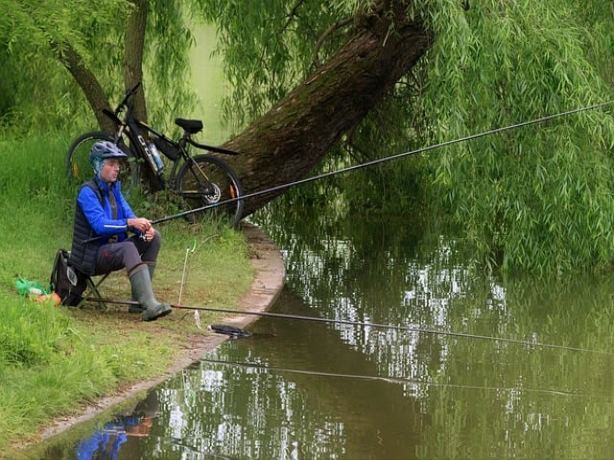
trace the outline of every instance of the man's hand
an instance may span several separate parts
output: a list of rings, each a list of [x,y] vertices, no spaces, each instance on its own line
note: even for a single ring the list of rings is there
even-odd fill
[[[146,241],[152,241],[155,235],[155,230],[151,225],[148,230],[143,234],[143,239]]]
[[[128,227],[135,229],[144,234],[152,228],[151,223],[148,219],[144,218],[131,218],[127,219],[127,223]]]

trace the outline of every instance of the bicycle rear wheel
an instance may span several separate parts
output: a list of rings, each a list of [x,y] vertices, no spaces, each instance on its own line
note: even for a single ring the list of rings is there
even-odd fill
[[[92,146],[99,141],[105,141],[114,142],[113,137],[104,132],[98,131],[92,131],[84,134],[75,139],[68,150],[65,162],[67,177],[72,184],[79,185],[89,180],[93,177],[93,172],[89,162],[89,156]],[[139,184],[139,163],[136,161],[129,148],[120,140],[118,146],[128,155],[128,159],[122,161],[121,166],[119,179],[122,183],[122,190],[128,194],[131,189]]]
[[[241,219],[243,208],[243,200],[236,200],[243,195],[242,188],[238,179],[233,171],[223,160],[207,155],[196,155],[184,164],[177,175],[177,193],[184,198],[190,210],[231,200],[230,202],[204,210],[202,214],[212,215],[216,218],[227,222],[236,227]]]

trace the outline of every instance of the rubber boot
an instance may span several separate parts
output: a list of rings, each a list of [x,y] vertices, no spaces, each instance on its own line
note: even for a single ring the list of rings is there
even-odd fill
[[[146,264],[149,272],[151,282],[152,281],[153,281],[154,274],[156,266],[156,264],[147,262]]]
[[[149,272],[143,264],[132,271],[132,272],[129,276],[133,292],[136,296],[137,300],[145,309],[142,313],[142,319],[145,321],[151,321],[171,313],[171,309],[170,305],[161,303],[156,299],[151,286],[151,282]]]
[[[128,309],[129,314],[130,313],[142,313],[146,308],[146,307],[140,304],[134,305],[136,304],[131,304]],[[134,284],[131,281],[131,296],[132,300],[137,301],[138,301],[138,294],[135,290]]]
[[[141,313],[147,308],[139,304],[140,305],[130,305],[128,311],[130,313]],[[150,264],[151,263],[146,263],[149,273],[151,282],[153,280],[153,276],[155,271],[156,263]],[[138,301],[137,294],[132,285],[132,300]]]

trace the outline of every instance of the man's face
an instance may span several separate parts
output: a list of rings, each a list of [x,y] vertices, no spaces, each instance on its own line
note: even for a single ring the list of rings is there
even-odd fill
[[[100,178],[105,182],[109,183],[113,183],[117,181],[120,169],[120,163],[119,159],[107,159],[103,161],[102,168],[100,172]]]

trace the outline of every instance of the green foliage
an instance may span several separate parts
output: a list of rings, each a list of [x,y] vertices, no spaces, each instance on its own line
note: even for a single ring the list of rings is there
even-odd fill
[[[612,6],[601,0],[580,1],[506,2],[491,0],[472,1],[467,12],[460,0],[413,1],[411,12],[435,32],[436,41],[430,53],[360,125],[346,136],[321,170],[357,163],[428,144],[573,108],[612,98],[614,31]],[[581,114],[544,126],[524,129],[407,160],[350,175],[315,193],[344,197],[346,210],[356,207],[399,211],[423,201],[437,218],[445,214],[462,228],[482,261],[512,270],[561,271],[605,265],[613,257],[608,230],[612,226],[611,165],[614,126],[610,110]],[[225,103],[225,113],[237,127],[263,113],[352,35],[355,17],[372,3],[347,0],[326,4],[289,0],[242,2],[203,0],[190,3],[150,1],[146,44],[145,81],[155,125],[162,126],[190,101],[185,82],[177,78],[187,69],[186,52],[194,41],[188,27],[190,12],[217,25],[220,54],[233,91]],[[85,122],[87,110],[82,97],[59,64],[52,43],[73,45],[116,101],[121,91],[124,28],[131,5],[123,0],[105,0],[94,5],[81,0],[42,2],[0,0],[5,14],[0,20],[0,90],[0,123],[16,126],[54,126]],[[86,124],[94,125],[90,114]]]
[[[189,85],[191,80],[186,77],[190,67],[188,51],[194,44],[194,38],[190,30],[191,19],[189,15],[189,3],[177,0],[149,0],[150,13],[146,35],[145,79],[148,83],[146,96],[151,113],[150,118],[156,121],[155,126],[161,129],[168,130],[175,126],[174,119],[182,113],[186,112],[193,108],[194,95]]]
[[[337,50],[354,31],[354,16],[368,9],[374,2],[349,0],[334,2],[325,6],[311,2],[279,0],[271,2],[227,2],[200,0],[201,12],[204,18],[217,24],[218,52],[223,58],[226,76],[231,84],[230,93],[224,102],[225,118],[237,127],[262,114]],[[394,94],[371,112],[361,124],[344,138],[337,149],[333,150],[317,172],[327,171],[382,157],[423,143],[417,129],[423,124],[423,119],[415,107],[415,100],[420,84],[415,75],[409,75],[398,84]],[[313,194],[343,196],[347,201],[345,209],[357,207],[362,210],[381,209],[391,212],[398,212],[402,205],[415,206],[417,197],[421,192],[416,173],[422,167],[417,160],[367,170],[329,181],[323,193],[319,184],[309,189],[315,192],[299,190],[293,191],[291,200],[313,201]]]
[[[477,249],[479,257],[490,263],[501,263],[505,269],[539,272],[565,271],[607,264],[614,255],[611,234],[614,213],[612,149],[614,142],[614,119],[608,110],[583,113],[543,126],[522,129],[447,149],[430,157],[432,194],[462,227]],[[612,96],[611,89],[601,76],[601,64],[596,62],[594,50],[587,53],[590,44],[600,43],[603,51],[614,34],[597,35],[592,26],[612,19],[612,11],[603,11],[592,19],[582,14],[587,2],[564,2],[553,0],[546,2],[524,2],[502,3],[494,1],[476,3],[465,13],[458,2],[440,1],[429,4],[429,20],[438,39],[425,62],[428,84],[421,104],[430,121],[429,128],[434,140],[441,141],[607,100]]]
[[[305,2],[293,0],[264,0],[244,2],[232,2],[216,0],[198,0],[199,10],[203,18],[217,25],[219,51],[224,61],[224,69],[231,86],[231,93],[224,104],[226,115],[238,127],[265,111],[304,78],[313,66],[316,59],[314,45],[325,31],[338,21],[351,18],[360,3],[355,0],[335,1],[324,6],[318,2]],[[341,28],[334,34],[330,34],[320,50],[319,59],[323,59],[335,49],[346,35],[348,28]]]
[[[118,81],[110,88],[117,88],[120,78],[111,78],[113,62],[119,62],[118,51],[121,47],[121,25],[129,8],[126,1],[106,0],[94,4],[81,0],[68,2],[52,1],[41,1],[1,0],[3,16],[0,20],[0,44],[0,54],[4,56],[2,72],[9,77],[8,95],[14,94],[14,104],[3,115],[8,124],[19,124],[21,128],[37,126],[65,126],[67,121],[73,122],[86,114],[83,96],[57,58],[57,51],[68,43],[84,56],[87,64],[92,67],[104,85],[112,79]]]
[[[133,6],[128,0],[105,0],[94,3],[82,0],[60,1],[44,1],[0,0],[0,8],[4,13],[0,21],[0,54],[3,64],[0,74],[0,121],[6,125],[32,129],[43,127],[61,128],[70,125],[91,128],[95,126],[94,118],[81,91],[58,59],[58,53],[69,46],[78,52],[87,68],[95,75],[113,104],[120,99],[124,91],[124,43],[126,23]],[[187,6],[183,2],[153,1],[149,3],[147,28],[145,37],[144,84],[151,114],[159,127],[168,127],[180,107],[189,108],[191,97],[187,79],[176,78],[188,70],[187,53],[193,41],[188,28]]]
[[[612,7],[603,1],[500,2],[493,0],[472,1],[467,12],[459,0],[413,1],[411,13],[435,33],[435,46],[414,70],[399,82],[393,93],[347,136],[321,169],[328,170],[514,123],[611,99],[614,35]],[[556,272],[607,265],[614,255],[610,232],[614,203],[610,189],[613,181],[611,160],[614,137],[614,122],[609,110],[581,114],[543,126],[524,129],[432,153],[419,160],[412,158],[339,179],[323,193],[321,185],[293,193],[303,203],[342,195],[348,205],[338,209],[368,208],[390,210],[416,209],[416,198],[429,203],[429,211],[437,218],[448,216],[473,243],[479,260],[513,271]],[[216,22],[227,73],[234,89],[226,109],[239,125],[267,109],[311,70],[316,52],[325,59],[352,33],[352,26],[336,29],[318,50],[317,41],[327,29],[356,13],[356,5],[344,1],[324,8],[304,2],[231,3],[201,0],[204,17]]]

